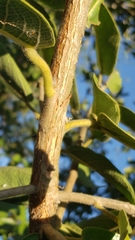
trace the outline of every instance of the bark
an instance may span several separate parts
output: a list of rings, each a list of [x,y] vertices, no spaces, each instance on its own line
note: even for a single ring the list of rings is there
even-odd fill
[[[69,102],[70,101],[72,84],[76,65],[81,45],[81,41],[84,33],[88,11],[90,6],[91,0],[68,0],[66,5],[60,30],[57,41],[56,48],[51,67],[55,91],[55,95],[51,98],[46,98],[43,105],[36,142],[35,146],[33,168],[31,180],[31,184],[37,186],[39,189],[38,193],[30,195],[30,232],[38,232],[45,226],[49,224],[56,229],[60,226],[56,218],[56,211],[59,203],[58,196],[58,164],[63,136],[65,131],[65,124],[67,120],[66,113]]]

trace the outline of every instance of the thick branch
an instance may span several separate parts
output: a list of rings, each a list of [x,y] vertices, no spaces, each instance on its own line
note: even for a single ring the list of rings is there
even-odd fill
[[[134,216],[135,210],[135,205],[130,204],[129,202],[125,202],[117,200],[104,198],[103,197],[93,196],[85,194],[79,193],[70,193],[62,192],[63,191],[59,192],[59,200],[62,202],[74,202],[87,205],[96,205],[94,204],[98,203],[102,206],[106,208],[118,210],[123,210],[128,214]]]
[[[65,129],[66,115],[67,107],[69,103],[75,67],[80,49],[82,37],[83,37],[87,16],[90,6],[91,0],[67,0],[64,14],[56,46],[56,50],[53,59],[51,68],[54,82],[55,93],[52,98],[46,98],[43,105],[37,138],[34,154],[33,170],[32,173],[31,184],[38,186],[39,190],[38,194],[34,194],[30,196],[30,232],[40,231],[41,226],[49,223],[55,228],[57,228],[56,216],[55,216],[57,208],[58,202],[58,162],[60,154],[61,145]]]

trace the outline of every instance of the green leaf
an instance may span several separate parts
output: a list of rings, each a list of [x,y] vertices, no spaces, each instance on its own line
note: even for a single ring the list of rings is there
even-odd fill
[[[94,26],[95,31],[96,35],[96,46],[98,63],[101,74],[103,74],[110,75],[112,72],[115,66],[117,58],[119,45],[120,41],[120,34],[115,22],[114,22],[113,18],[111,14],[108,10],[106,6],[103,4],[101,4],[99,16],[99,21],[102,23],[98,26]]]
[[[65,7],[66,0],[39,0],[42,2],[46,5],[56,10],[63,10]]]
[[[90,8],[87,19],[87,25],[86,25],[88,28],[92,25],[90,24],[99,25],[99,22],[100,24],[98,17],[99,19],[99,14],[101,2],[102,3],[105,1],[103,0],[93,0],[90,6]]]
[[[80,103],[79,99],[77,86],[76,81],[76,80],[74,77],[72,89],[72,94],[70,102],[71,110],[74,111],[78,112],[80,108]]]
[[[125,177],[126,176],[122,175],[120,171],[104,156],[100,154],[98,154],[87,148],[84,148],[80,146],[73,146],[69,148],[67,153],[68,155],[79,163],[83,164],[91,168],[97,172],[104,177],[104,178],[118,189],[131,203],[135,204],[135,196],[134,191],[131,185]]]
[[[129,109],[121,105],[118,107],[120,107],[121,119],[120,121],[124,124],[130,128],[134,131],[135,131],[135,113]]]
[[[26,218],[26,206],[18,206],[14,204],[10,204],[2,201],[0,201],[0,232],[2,231],[7,232],[14,233],[14,238],[17,239],[19,238],[16,238],[17,235],[22,236],[24,232],[25,232],[28,227],[28,221]],[[17,224],[20,223],[22,224]]]
[[[60,230],[63,234],[65,233],[69,236],[79,236],[77,235],[81,236],[82,230],[78,225],[77,227],[77,224],[70,222],[72,223],[69,222],[65,222],[67,223],[62,224]]]
[[[90,172],[91,174],[90,168],[82,164],[79,164],[78,167],[78,177],[81,182],[85,187],[94,188],[95,186],[91,179],[90,178]]]
[[[28,3],[37,10],[39,10],[37,11],[41,13],[39,14],[42,14],[47,20],[51,26],[54,32],[55,37],[56,37],[55,26],[54,27],[54,22],[52,22],[50,17],[48,13],[46,12],[44,7],[43,7],[34,0],[27,0]]]
[[[31,172],[31,168],[25,168],[13,167],[9,166],[7,167],[1,167],[0,170],[0,190],[8,189],[9,188],[21,186],[28,185],[30,182]]]
[[[99,130],[106,134],[107,134],[112,137],[119,141],[120,142],[124,144],[130,148],[134,149],[135,151],[135,138],[131,135],[129,134],[113,122],[106,114],[102,113],[100,113],[98,117],[97,123],[98,125]]]
[[[107,231],[107,230],[99,228],[94,227],[90,227],[85,229],[82,231],[82,239],[85,240],[102,240],[104,239],[109,240],[113,240],[113,238],[115,235],[115,233]]]
[[[5,36],[11,39],[21,46],[25,47],[42,48],[46,48],[54,46],[55,42],[55,38],[53,29],[46,17],[30,4],[27,1],[23,0],[17,1],[19,0],[9,0],[8,2],[4,0],[1,0],[0,3],[0,32]]]
[[[90,118],[93,122],[92,126],[90,128],[92,135],[93,138],[97,138],[98,140],[103,141],[109,140],[110,137],[109,137],[105,134],[103,132],[99,131],[98,126],[95,126],[96,120],[94,117],[95,114],[97,116],[102,112],[106,114],[108,116],[117,124],[119,123],[120,119],[120,112],[118,103],[108,94],[104,92],[99,88],[98,84],[98,80],[96,76],[94,74],[93,77],[93,93],[94,97],[92,107],[92,113],[90,116]],[[94,115],[93,114],[94,112]],[[96,130],[93,130],[94,129]]]
[[[6,50],[2,44],[0,42],[0,81],[5,85],[19,98],[25,101],[25,102],[34,100],[33,99],[33,97],[31,89],[27,81],[21,72],[19,68],[12,57],[11,56]]]
[[[116,227],[117,226],[116,222],[115,222],[110,218],[106,215],[104,214],[100,214],[102,215],[99,215],[93,218],[91,218],[87,220],[81,221],[83,222],[78,223],[78,226],[82,228],[83,229],[87,227],[99,227],[104,229],[109,230]]]
[[[97,80],[96,75],[93,75],[93,92],[94,98],[92,106],[92,113],[96,114],[98,116],[101,112],[105,113],[108,117],[110,117],[112,121],[116,124],[118,124],[120,120],[120,112],[118,103],[108,94],[104,92],[99,88],[98,83],[98,78]]]
[[[122,87],[122,80],[118,71],[114,70],[109,77],[106,83],[106,84],[108,88],[112,94],[118,94],[120,91]]]
[[[22,240],[39,240],[40,239],[40,235],[37,233],[32,233],[34,234],[30,234],[23,238]]]
[[[132,233],[132,229],[128,220],[128,218],[125,212],[126,211],[121,210],[119,213],[118,217],[118,221],[120,236],[120,240],[124,240],[128,239],[129,236],[127,235],[130,234]]]

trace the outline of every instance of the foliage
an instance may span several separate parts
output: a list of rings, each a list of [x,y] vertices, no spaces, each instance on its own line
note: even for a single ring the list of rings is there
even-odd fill
[[[106,191],[109,191],[109,197],[113,198],[113,191],[116,190],[115,199],[119,198],[132,204],[135,204],[135,199],[134,190],[132,185],[133,181],[129,181],[133,168],[131,168],[128,174],[128,178],[122,174],[106,156],[106,153],[103,147],[112,138],[124,144],[129,149],[135,149],[135,138],[133,137],[135,113],[119,103],[117,96],[120,96],[122,87],[122,80],[119,73],[115,69],[120,43],[120,34],[112,13],[114,10],[113,4],[115,4],[115,15],[122,32],[128,35],[134,36],[133,25],[131,34],[129,31],[129,24],[126,16],[125,28],[121,23],[117,11],[120,7],[122,17],[124,17],[123,11],[133,19],[132,12],[132,1],[126,1],[128,5],[127,9],[120,2],[106,4],[102,1],[93,0],[88,16],[85,36],[89,41],[93,36],[95,44],[95,49],[97,56],[97,61],[95,65],[90,61],[90,71],[86,72],[82,70],[93,91],[93,101],[91,105],[88,99],[90,95],[88,90],[88,98],[81,102],[78,94],[77,85],[77,75],[74,79],[72,91],[72,95],[68,112],[73,120],[77,120],[86,118],[89,119],[90,124],[86,131],[84,138],[79,139],[83,127],[66,133],[63,139],[61,155],[62,161],[65,161],[67,155],[70,160],[67,169],[60,172],[60,184],[66,183],[70,167],[72,171],[74,165],[78,173],[78,179],[74,187],[75,191],[90,194],[98,194],[98,188],[91,178],[94,171],[104,177],[104,181],[106,184]],[[39,87],[41,79],[41,74],[39,69],[28,61],[20,49],[12,40],[19,39],[18,43],[24,45],[26,39],[21,40],[22,35],[17,32],[19,28],[14,24],[15,29],[11,35],[6,33],[10,30],[3,31],[4,19],[2,7],[0,7],[0,31],[4,35],[12,39],[11,41],[0,34],[0,92],[1,96],[0,101],[0,119],[1,123],[0,130],[0,162],[1,166],[0,171],[0,190],[4,190],[29,184],[31,175],[31,165],[33,157],[34,147],[34,140],[36,136],[38,120],[42,106],[40,99]],[[130,239],[135,218],[129,219],[124,209],[116,212],[94,205],[97,209],[102,210],[103,214],[99,215],[95,218],[87,219],[88,214],[94,211],[88,206],[84,206],[80,207],[79,203],[76,204],[72,203],[67,207],[67,211],[61,227],[59,231],[70,240],[81,239],[85,240],[90,239],[99,239],[114,240],[118,238],[125,240]],[[35,239],[40,239],[39,234],[28,234],[28,196],[23,196],[8,198],[1,200],[0,207],[0,233],[3,239],[24,239],[28,240]],[[49,46],[47,37],[45,40],[48,48],[54,44],[61,21],[58,16],[65,7],[65,0],[55,1],[42,0],[34,2],[30,0],[29,2],[21,1],[23,6],[27,5],[28,17],[31,12],[38,20],[42,18],[40,25],[44,21],[43,29],[48,27],[51,39],[53,39]],[[40,54],[49,64],[55,49],[51,48],[38,50]],[[26,31],[27,43],[32,45],[37,37],[37,44],[39,44],[37,25],[36,30],[29,32]],[[127,48],[132,50],[132,54],[135,54],[130,43],[125,42]],[[122,128],[121,123],[125,125],[128,130]],[[12,7],[10,4],[8,11],[12,11]],[[77,218],[76,223],[69,222]],[[14,21],[14,14],[9,21]],[[24,21],[20,19],[17,21],[22,21],[22,27]],[[74,214],[70,217],[72,210]],[[1,2],[1,6],[6,4]],[[15,3],[20,5],[19,1]],[[29,20],[27,24],[31,24]],[[111,12],[108,9],[108,4]]]

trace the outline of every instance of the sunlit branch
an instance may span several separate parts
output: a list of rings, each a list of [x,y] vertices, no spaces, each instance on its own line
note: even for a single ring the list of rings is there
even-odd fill
[[[97,202],[102,206],[106,208],[118,210],[123,210],[128,214],[133,216],[135,212],[135,205],[133,205],[128,202],[121,201],[117,200],[104,198],[96,196],[86,195],[88,194],[76,193],[72,193],[62,192],[63,191],[59,192],[59,200],[62,202],[74,202],[87,205],[92,205],[94,206]]]

